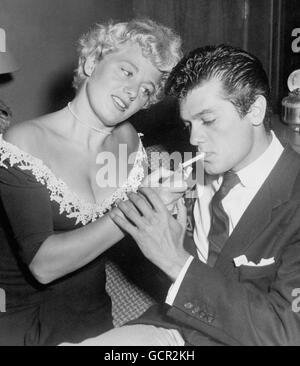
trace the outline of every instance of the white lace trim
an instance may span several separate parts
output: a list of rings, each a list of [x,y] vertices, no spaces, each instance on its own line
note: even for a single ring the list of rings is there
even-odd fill
[[[144,176],[144,171],[143,162],[147,162],[147,156],[141,141],[140,141],[134,164],[125,183],[120,187],[108,198],[100,204],[90,203],[79,198],[76,193],[72,192],[64,181],[56,177],[50,169],[39,159],[23,151],[16,146],[4,140],[2,134],[0,134],[0,166],[8,168],[7,164],[3,163],[7,160],[11,167],[17,164],[18,168],[22,170],[30,170],[38,182],[46,186],[50,193],[50,200],[58,203],[60,208],[60,214],[65,212],[67,217],[76,219],[76,224],[81,223],[84,225],[104,215],[111,208],[117,199],[126,200],[129,192],[136,192]]]

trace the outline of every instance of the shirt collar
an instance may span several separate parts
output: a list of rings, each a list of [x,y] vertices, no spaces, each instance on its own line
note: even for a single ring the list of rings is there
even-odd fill
[[[272,139],[271,143],[265,151],[254,161],[236,173],[239,177],[242,185],[249,188],[258,186],[262,185],[265,180],[277,162],[284,149],[282,145],[278,139],[273,131],[271,131]]]

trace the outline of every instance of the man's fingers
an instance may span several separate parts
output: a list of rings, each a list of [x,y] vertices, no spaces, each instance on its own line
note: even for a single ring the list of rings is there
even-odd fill
[[[174,194],[179,193],[183,194],[187,189],[187,185],[185,184],[184,186],[176,187],[172,187],[172,186],[170,187],[163,185],[160,187],[158,188],[161,189],[163,191],[168,192],[170,194]]]
[[[163,202],[160,198],[158,194],[152,189],[148,187],[140,187],[139,190],[148,200],[154,209],[158,212],[166,212],[166,208]]]
[[[117,202],[118,207],[121,211],[135,226],[139,227],[143,227],[144,223],[143,219],[141,215],[137,210],[133,203],[129,200],[125,201],[120,201],[122,200],[118,201]]]
[[[129,193],[131,194],[128,194],[129,199],[132,201],[135,206],[146,219],[151,217],[153,215],[153,211],[152,207],[148,201],[142,196],[144,195],[133,193]]]
[[[123,218],[125,218],[125,217],[121,210],[116,206],[115,207],[114,206],[110,212],[111,213],[119,216]]]
[[[117,212],[118,211],[109,211],[108,214],[112,221],[123,230],[130,234],[135,240],[137,233],[137,228],[133,225],[125,218],[120,216]]]
[[[167,189],[171,192],[185,192],[188,188],[188,186],[186,182],[182,180],[183,181],[169,182],[171,181],[164,182],[161,184],[161,188]]]

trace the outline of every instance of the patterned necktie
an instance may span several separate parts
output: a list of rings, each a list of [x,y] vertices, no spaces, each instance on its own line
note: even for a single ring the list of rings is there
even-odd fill
[[[225,243],[229,236],[229,220],[227,215],[222,205],[222,201],[232,188],[241,182],[239,178],[233,171],[229,171],[224,174],[222,183],[218,191],[216,192],[211,201],[211,225],[210,230],[208,235],[209,247],[209,254],[207,264],[213,267]]]

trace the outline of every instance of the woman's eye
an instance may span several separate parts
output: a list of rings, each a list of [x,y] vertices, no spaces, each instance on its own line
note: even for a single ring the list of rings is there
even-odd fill
[[[128,77],[133,75],[133,73],[123,68],[121,68],[122,72],[127,76],[128,76]]]

